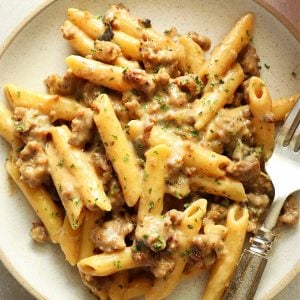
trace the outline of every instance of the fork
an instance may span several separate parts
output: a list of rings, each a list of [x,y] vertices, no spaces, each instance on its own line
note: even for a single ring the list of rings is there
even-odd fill
[[[284,176],[288,174],[300,174],[299,170],[300,158],[300,101],[299,98],[292,110],[281,127],[276,137],[276,141],[273,154],[265,166],[267,172],[272,180],[275,190],[274,200],[262,226],[258,230],[255,236],[250,239],[250,245],[248,249],[245,249],[243,253],[232,280],[222,300],[238,300],[242,299],[249,300],[253,299],[268,260],[268,254],[272,247],[275,236],[273,230],[275,227],[282,207],[286,198],[292,193],[300,188],[299,176],[288,176],[288,180],[284,180]]]

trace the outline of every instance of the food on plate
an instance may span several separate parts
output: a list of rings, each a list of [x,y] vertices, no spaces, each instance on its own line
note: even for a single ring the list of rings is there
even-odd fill
[[[275,122],[283,119],[295,102],[295,96],[273,101],[266,84],[260,77],[259,57],[252,43],[253,13],[243,15],[219,44],[206,56],[211,44],[210,39],[194,31],[181,35],[175,27],[160,33],[153,28],[150,20],[134,18],[122,4],[114,5],[101,17],[73,8],[68,9],[68,16],[61,29],[63,36],[78,53],[66,57],[67,71],[63,76],[52,74],[45,79],[49,94],[38,93],[9,83],[3,88],[12,112],[0,103],[0,134],[12,147],[6,165],[7,170],[41,220],[31,228],[31,238],[40,243],[49,241],[59,244],[69,263],[77,267],[84,284],[100,299],[130,299],[141,296],[153,300],[166,298],[186,275],[198,273],[210,268],[211,273],[203,299],[221,299],[238,262],[247,232],[255,232],[268,208],[273,195],[272,183],[264,170],[264,162],[270,158],[274,146]],[[299,218],[295,200],[286,204],[280,221],[293,224]]]

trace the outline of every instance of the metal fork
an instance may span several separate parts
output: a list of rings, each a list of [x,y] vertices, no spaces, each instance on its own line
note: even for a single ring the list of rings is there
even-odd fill
[[[299,167],[300,163],[300,101],[299,98],[277,134],[275,148],[272,156],[266,164],[266,170],[272,180],[274,186],[275,192],[274,200],[267,216],[263,224],[258,230],[256,236],[250,239],[250,244],[249,248],[244,250],[236,271],[232,280],[224,296],[223,300],[238,300],[242,299],[249,300],[253,299],[264,270],[268,260],[268,254],[271,249],[275,236],[272,231],[276,225],[280,212],[286,198],[292,193],[300,189],[300,185],[299,176],[295,176],[296,174],[300,175]]]

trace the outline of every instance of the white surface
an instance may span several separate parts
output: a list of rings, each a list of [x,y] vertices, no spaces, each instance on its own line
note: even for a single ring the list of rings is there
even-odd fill
[[[10,32],[28,13],[32,9],[42,2],[41,0],[32,0],[28,1],[16,0],[0,0],[0,20],[2,20],[0,28],[0,42],[1,44]],[[264,78],[271,79],[267,82],[272,82],[271,89],[274,95],[281,96],[293,86],[293,83],[288,83],[294,78],[290,78],[290,74],[293,70],[294,62],[295,57],[288,59],[289,63],[284,69],[271,65],[271,70],[270,72],[263,71],[267,74],[263,74]],[[43,65],[37,65],[32,69],[34,74],[39,74],[32,79],[27,73],[27,80],[24,76],[22,82],[17,81],[26,74],[26,59],[30,54],[22,51],[22,46],[18,49],[15,49],[15,54],[22,55],[24,56],[23,68],[20,69],[21,75],[14,82],[21,85],[34,87],[37,86],[41,87],[43,76],[39,76],[43,69]],[[18,286],[10,279],[2,278],[0,277],[1,291],[0,296],[2,300],[19,299],[24,299],[18,297],[20,290],[16,287],[16,295],[12,294],[11,287]],[[292,299],[298,299],[299,293],[299,286],[296,282],[285,289],[285,294],[279,295],[275,300]],[[49,248],[53,248],[52,246],[42,247],[37,247],[31,243],[30,239],[27,238],[26,247],[32,248],[35,247],[36,255],[34,264],[39,264],[43,262],[45,255]],[[276,47],[275,55],[278,59],[282,56],[282,51],[284,46],[276,45],[276,38],[273,39],[267,28],[262,28],[260,34],[262,38],[269,39]],[[18,203],[24,210],[23,214],[28,214],[28,220],[33,217],[29,207],[23,205],[22,200],[18,198]],[[263,63],[269,64],[267,53],[267,51],[258,47],[259,53],[262,53],[261,58]],[[58,28],[51,28],[51,24],[48,24],[47,30],[52,29],[51,32],[45,32],[51,41],[51,34],[57,34]],[[29,228],[15,226],[18,230],[18,234],[22,233],[22,234],[27,237]],[[180,26],[187,21],[180,17],[175,15],[176,19],[174,22]],[[287,82],[286,86],[279,90],[279,86],[277,81],[282,80],[283,77]],[[275,32],[278,34],[284,34],[284,30],[274,24]],[[18,263],[22,263],[22,259],[26,261],[29,257],[25,255],[26,251],[24,251],[24,255],[20,255]],[[62,256],[58,254],[58,258],[55,261],[58,267],[63,261]],[[29,39],[19,40],[20,45],[24,42],[24,50],[30,41]],[[202,33],[216,29],[210,26],[204,27]],[[221,22],[228,21],[232,16],[228,13]],[[42,55],[45,50],[44,45],[40,43],[39,48]],[[271,72],[272,70],[272,74],[282,74],[276,79],[272,80]],[[216,39],[224,32],[221,27],[217,33]],[[154,25],[159,18],[160,14],[157,14],[155,18],[152,18]],[[8,294],[2,293],[6,288],[4,287],[9,287],[10,297]],[[70,276],[62,285],[68,286],[68,280],[72,280]],[[49,277],[55,279],[57,274],[48,274]],[[9,214],[12,220],[14,216],[13,209]],[[0,177],[5,173],[2,167],[0,171]],[[48,58],[54,61],[58,58],[52,56]],[[8,71],[8,73],[13,74],[14,70],[13,69]],[[32,39],[38,39],[39,37],[33,35]],[[3,74],[3,70],[1,68],[2,78],[6,78]],[[258,18],[257,22],[262,22],[262,18]],[[44,268],[40,267],[41,276]],[[94,4],[98,2],[99,6],[100,0],[98,1],[92,1]],[[146,11],[141,14],[147,16]],[[38,274],[33,274],[34,277],[38,277]],[[8,74],[7,79],[12,80]],[[171,25],[170,23],[160,25]],[[65,54],[60,53],[60,57]],[[58,252],[58,248],[53,251]],[[0,276],[4,273],[0,271]],[[43,286],[43,282],[41,281],[41,286]],[[52,71],[56,71],[55,67]],[[4,193],[2,189],[0,193]],[[23,253],[21,249],[19,253]],[[73,279],[76,280],[76,275]],[[62,62],[62,68],[64,68]],[[33,28],[33,33],[35,32]]]

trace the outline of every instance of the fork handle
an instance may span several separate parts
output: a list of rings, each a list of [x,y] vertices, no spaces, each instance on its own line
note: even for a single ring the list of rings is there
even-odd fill
[[[222,300],[241,300],[239,299],[251,300],[253,299],[259,283],[263,273],[268,260],[267,258],[260,255],[251,251],[252,250],[245,249],[243,253],[234,276]]]

